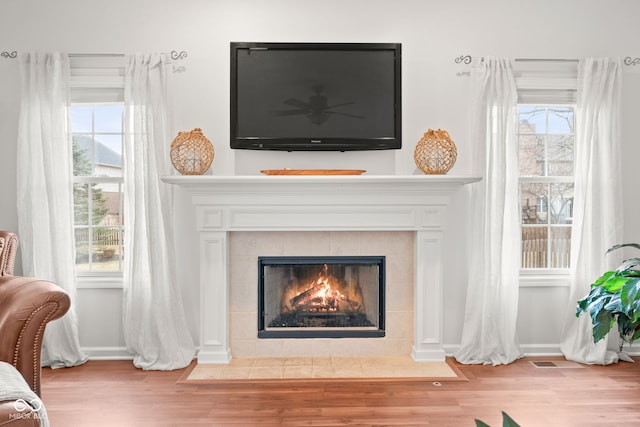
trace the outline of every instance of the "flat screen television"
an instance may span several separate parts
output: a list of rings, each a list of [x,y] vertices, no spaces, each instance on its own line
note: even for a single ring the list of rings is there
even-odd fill
[[[234,149],[303,151],[337,151],[401,149],[401,43],[283,43],[231,42],[230,103],[230,146]]]

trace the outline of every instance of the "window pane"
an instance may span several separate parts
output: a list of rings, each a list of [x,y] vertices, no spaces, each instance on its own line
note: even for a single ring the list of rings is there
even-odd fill
[[[89,184],[74,184],[73,187],[74,209],[74,225],[89,225]]]
[[[123,160],[122,155],[122,135],[97,135],[94,146],[95,154],[95,159],[94,176],[114,176],[121,177],[122,175]]]
[[[546,224],[548,220],[548,185],[543,183],[524,183],[520,185],[522,220],[522,224]]]
[[[570,184],[557,183],[557,184],[550,184],[550,216],[551,214],[550,223],[553,224],[572,224],[573,195],[573,191],[574,187],[572,183]]]
[[[569,268],[570,264],[571,236],[571,227],[551,227],[550,250],[550,268]]]
[[[92,247],[92,270],[109,271],[120,271],[120,243],[119,228],[115,227],[95,227],[93,234],[94,239]]]
[[[89,232],[90,232],[88,227],[75,228],[76,261],[76,271],[89,271]]]
[[[70,110],[70,124],[72,133],[92,133],[92,117],[93,107],[91,106],[73,105]]]
[[[102,106],[95,106],[94,115],[95,125],[94,132],[99,133],[122,133],[123,107],[122,105],[104,105]]]
[[[73,147],[72,145],[73,153],[73,170],[74,176],[89,176],[93,174],[93,141],[91,137],[83,135],[74,135],[72,139]]]
[[[546,133],[546,112],[544,107],[526,105],[522,105],[518,107],[519,133],[525,133],[529,134],[536,133]]]
[[[549,176],[573,176],[574,172],[574,162],[573,158],[574,148],[574,139],[573,135],[550,135],[548,138],[548,172]]]
[[[526,135],[519,135],[519,162],[520,176],[545,176],[545,145],[544,136],[540,135],[528,134]]]
[[[121,221],[121,215],[120,215],[123,197],[121,183],[105,183],[99,185],[101,196],[99,210],[102,215],[97,223],[100,225],[120,225]],[[94,213],[98,210],[94,208]]]
[[[548,133],[557,134],[574,134],[574,115],[572,107],[553,107],[549,108],[548,121]]]
[[[117,227],[96,227],[91,230],[87,228],[79,228],[75,230],[76,246],[76,270],[80,272],[98,271],[121,271],[121,254],[120,229]]]
[[[547,227],[522,226],[522,268],[547,268],[547,241],[548,231]]]

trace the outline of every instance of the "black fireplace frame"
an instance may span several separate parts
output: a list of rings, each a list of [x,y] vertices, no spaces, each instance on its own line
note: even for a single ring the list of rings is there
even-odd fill
[[[258,338],[377,338],[385,336],[385,300],[386,278],[386,256],[259,256],[258,264]],[[292,264],[375,264],[379,266],[378,273],[379,298],[378,311],[378,329],[327,328],[310,330],[303,327],[299,329],[287,328],[283,330],[266,329],[265,321],[264,302],[265,295],[264,284],[264,266],[273,265],[289,265]]]

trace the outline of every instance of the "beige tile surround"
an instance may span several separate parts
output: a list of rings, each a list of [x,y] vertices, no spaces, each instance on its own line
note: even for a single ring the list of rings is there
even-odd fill
[[[229,263],[230,345],[232,358],[280,358],[377,356],[394,357],[410,356],[413,344],[414,312],[413,291],[414,273],[414,233],[410,231],[344,231],[262,232],[231,232],[229,242]],[[257,339],[257,256],[289,256],[294,255],[308,256],[373,255],[386,255],[386,336],[382,338],[298,339]]]

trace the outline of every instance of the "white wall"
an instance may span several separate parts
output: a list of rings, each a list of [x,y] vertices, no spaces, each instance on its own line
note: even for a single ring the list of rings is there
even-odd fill
[[[120,53],[140,51],[187,51],[189,57],[177,63],[188,70],[175,74],[174,132],[200,127],[215,145],[214,174],[258,174],[264,168],[361,168],[373,173],[414,174],[413,147],[427,128],[446,128],[458,145],[458,161],[451,174],[471,173],[469,155],[476,136],[469,133],[469,77],[456,75],[469,69],[453,61],[459,55],[543,58],[578,58],[586,56],[640,56],[639,2],[628,0],[540,0],[535,2],[519,0],[399,0],[325,0],[321,2],[294,0],[112,0],[105,2],[93,0],[5,0],[0,18],[0,51],[58,50],[73,53]],[[235,152],[228,149],[229,123],[229,41],[286,41],[399,42],[403,44],[403,125],[404,147],[401,151],[360,153],[295,153]],[[0,183],[0,197],[4,202],[0,214],[0,229],[17,230],[15,168],[19,91],[17,60],[0,58]],[[121,327],[121,291],[117,289],[80,289],[78,293],[81,342],[94,355],[124,354]],[[557,348],[567,288],[522,287],[518,327],[521,341],[527,349]],[[640,67],[626,67],[624,109],[624,157],[626,241],[640,241],[640,226],[636,217],[640,207],[633,161],[640,156],[640,146],[635,138],[640,132]],[[466,261],[461,255],[465,246],[464,230],[449,228],[445,260],[445,342],[453,349],[460,340],[466,290]],[[197,248],[189,197],[178,191],[176,198],[179,270],[192,332],[197,332],[198,283]],[[461,211],[465,208],[460,199],[453,202]],[[452,224],[463,218],[452,215]]]

